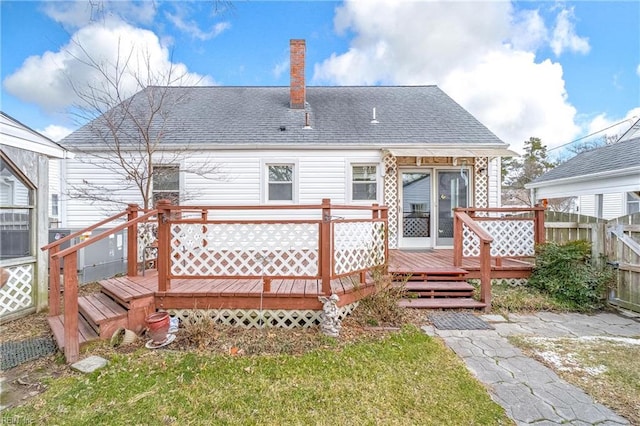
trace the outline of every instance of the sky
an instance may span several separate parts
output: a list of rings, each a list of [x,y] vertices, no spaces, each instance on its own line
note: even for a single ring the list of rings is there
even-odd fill
[[[555,154],[560,156],[569,142],[593,134],[592,138],[620,134],[640,118],[640,1],[455,1],[361,0],[337,2],[325,1],[119,1],[1,1],[1,111],[57,141],[81,124],[70,109],[77,100],[71,86],[82,87],[98,80],[96,72],[83,64],[80,46],[95,60],[114,64],[118,55],[132,50],[144,52],[154,70],[178,69],[185,77],[180,84],[239,86],[285,86],[289,84],[289,39],[306,39],[306,82],[313,86],[356,85],[437,85],[514,149],[521,152],[524,141],[537,136]],[[135,85],[124,80],[123,89],[135,91]]]

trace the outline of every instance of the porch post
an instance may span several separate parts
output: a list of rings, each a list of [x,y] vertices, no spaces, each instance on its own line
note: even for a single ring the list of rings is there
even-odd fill
[[[453,220],[454,230],[454,239],[453,262],[453,266],[460,267],[462,264],[462,253],[463,251],[462,246],[463,242],[462,233],[462,223],[458,216],[458,209],[454,209],[454,216]]]
[[[132,223],[127,229],[127,276],[131,277],[137,275],[138,265],[138,227],[137,223]],[[139,206],[135,204],[129,204],[127,210],[127,221],[130,222],[138,217]],[[144,269],[145,265],[142,266]]]
[[[326,295],[331,295],[332,259],[333,257],[331,235],[331,199],[322,199],[322,220],[320,228],[320,239],[319,243],[320,253],[320,270],[322,286],[322,293]]]
[[[545,208],[537,205],[533,208],[535,208],[535,225],[534,223],[535,234],[534,236],[536,244],[544,244],[546,239],[544,222],[545,214]]]
[[[384,221],[384,233],[385,255],[384,272],[385,276],[388,272],[389,254],[389,234],[388,213],[388,209],[386,208],[381,211],[381,217]]]
[[[69,364],[77,361],[79,357],[78,301],[77,250],[64,257],[64,346],[65,359]]]
[[[49,250],[49,303],[49,316],[53,317],[60,315],[60,257],[55,256],[59,251],[60,245],[54,245]]]
[[[157,260],[158,287],[158,291],[164,292],[170,289],[169,267],[170,253],[170,220],[171,212],[170,208],[171,204],[170,200],[163,199],[158,201],[156,209],[158,210],[157,219],[158,217],[158,235],[157,239],[158,243]]]
[[[481,264],[480,269],[481,280],[480,287],[480,296],[481,302],[486,303],[485,312],[489,312],[491,308],[491,265],[490,246],[490,242],[485,240],[481,240],[480,255],[480,260]]]

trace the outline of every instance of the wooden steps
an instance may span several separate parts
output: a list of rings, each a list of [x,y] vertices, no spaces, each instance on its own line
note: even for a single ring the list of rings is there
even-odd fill
[[[486,304],[470,298],[413,298],[411,299],[401,299],[398,304],[401,307],[421,309],[478,309],[485,308]]]
[[[121,327],[128,328],[128,310],[119,304],[107,295],[103,293],[97,293],[79,298],[78,305],[80,314],[86,319],[89,324],[103,340],[110,339],[115,331]]]
[[[422,309],[474,309],[485,308],[486,304],[473,299],[474,287],[466,281],[468,272],[460,268],[451,266],[423,267],[419,265],[404,265],[404,268],[397,268],[393,271],[395,279],[394,286],[403,289],[407,297],[400,300],[398,304],[403,307]]]
[[[56,341],[59,348],[63,350],[65,341],[64,336],[64,320],[63,315],[48,317],[47,319]],[[80,346],[88,342],[99,339],[99,337],[95,330],[91,326],[83,316],[79,316],[78,320],[79,338]]]

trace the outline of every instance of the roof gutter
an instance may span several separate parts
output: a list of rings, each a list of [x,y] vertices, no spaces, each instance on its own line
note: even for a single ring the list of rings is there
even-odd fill
[[[640,173],[640,166],[629,167],[631,168],[612,170],[590,174],[574,176],[566,178],[548,180],[536,183],[534,182],[525,184],[525,189],[531,189],[547,187],[559,184],[565,184],[583,181],[587,179],[591,180],[610,177],[623,176]]]

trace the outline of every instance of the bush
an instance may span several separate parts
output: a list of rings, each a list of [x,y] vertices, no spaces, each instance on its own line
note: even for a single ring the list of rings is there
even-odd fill
[[[613,271],[607,266],[599,267],[591,263],[591,243],[581,240],[563,244],[549,243],[536,247],[536,265],[529,280],[529,285],[544,292],[564,304],[572,305],[578,310],[592,310],[601,308],[604,304],[607,289],[613,278]]]

